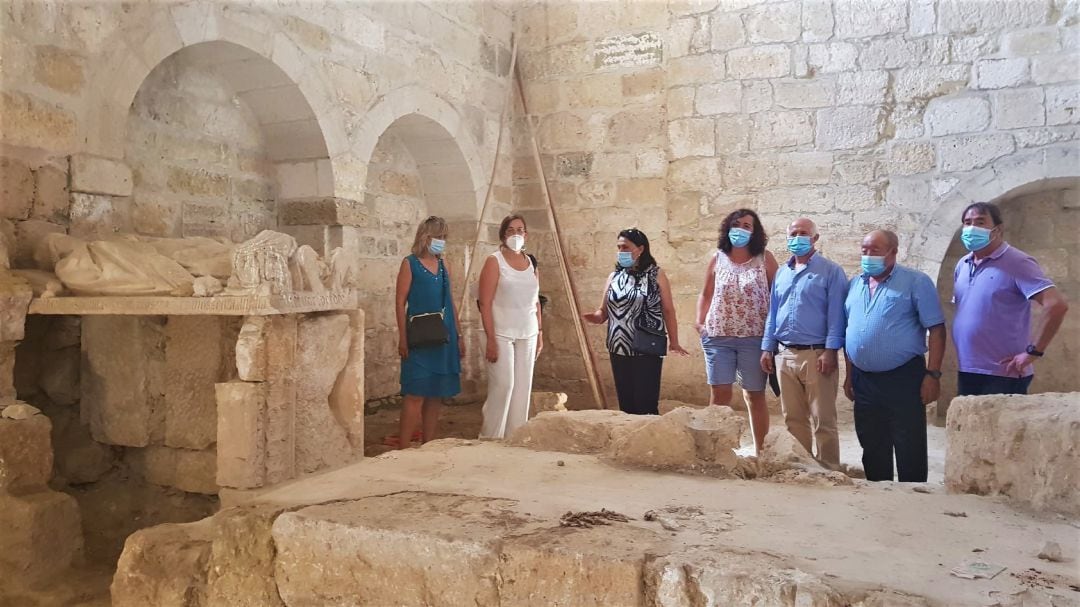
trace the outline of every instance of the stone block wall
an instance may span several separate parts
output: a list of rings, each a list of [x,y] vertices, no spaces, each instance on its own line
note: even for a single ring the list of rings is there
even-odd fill
[[[785,227],[800,214],[814,218],[823,234],[819,248],[853,275],[857,268],[861,236],[872,228],[889,227],[901,234],[901,261],[937,276],[963,207],[968,201],[999,199],[1019,187],[1080,173],[1074,140],[1080,133],[1074,101],[1080,93],[1075,5],[1058,1],[975,2],[966,0],[786,1],[691,0],[665,3],[529,2],[517,15],[523,50],[521,65],[529,111],[535,116],[545,171],[561,218],[568,259],[585,309],[596,306],[614,259],[616,232],[635,225],[649,234],[654,255],[672,278],[682,340],[696,355],[665,361],[663,396],[696,402],[706,399],[703,363],[692,326],[696,300],[722,217],[737,207],[757,209],[771,238],[770,249],[783,260]],[[544,332],[548,340],[539,368],[540,386],[582,379],[576,340],[554,325],[571,322],[559,293]],[[542,224],[542,198],[523,120],[514,131],[514,204]],[[602,329],[590,329],[591,341],[605,367]],[[548,279],[544,290],[559,291],[558,281]],[[548,248],[540,263],[556,266]]]
[[[207,67],[198,65],[196,53],[182,51],[165,60],[151,72],[136,94],[128,119],[124,158],[132,172],[131,229],[140,234],[165,237],[206,236],[241,242],[266,229],[277,226],[275,205],[277,180],[272,163],[267,156],[265,136],[250,108],[244,103],[235,103],[236,95],[227,80]]]
[[[386,195],[419,201],[418,217],[438,212],[461,224],[452,237],[450,262],[462,267],[465,245],[472,243],[479,205],[492,172],[510,61],[511,6],[501,3],[353,3],[320,5],[252,3],[241,5],[202,1],[178,5],[84,5],[48,1],[18,5],[0,15],[5,36],[0,108],[6,127],[0,137],[0,160],[15,167],[4,173],[3,215],[17,224],[0,226],[23,244],[17,253],[28,261],[30,245],[48,230],[89,237],[134,232],[156,235],[204,234],[238,240],[263,227],[279,227],[322,253],[340,245],[361,259],[365,285],[373,285],[373,296],[362,303],[372,322],[372,354],[386,350],[393,327],[379,285],[392,283],[402,249],[397,231],[409,222],[408,241],[415,226]],[[424,139],[392,159],[376,151],[381,137],[401,118],[428,119],[446,134],[439,147]],[[314,222],[279,222],[275,206],[314,198],[339,200],[346,209]],[[105,188],[74,186],[67,159],[73,155],[115,164],[110,174],[124,183]],[[430,170],[422,185],[402,168],[426,152],[443,152],[444,143],[456,157],[451,171]],[[371,376],[372,396],[396,392],[396,356]],[[496,178],[496,223],[510,206],[508,154]],[[407,177],[384,176],[384,165]]]

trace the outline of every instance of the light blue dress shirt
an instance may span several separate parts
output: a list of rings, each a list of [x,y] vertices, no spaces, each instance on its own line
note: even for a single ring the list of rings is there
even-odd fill
[[[843,347],[846,322],[844,303],[848,290],[848,280],[842,268],[815,251],[801,271],[796,270],[794,256],[778,269],[771,292],[769,308],[761,350],[775,353],[778,343],[801,345],[824,344],[826,348],[837,350]]]
[[[869,276],[861,275],[852,279],[845,303],[847,322],[845,345],[846,355],[858,369],[868,372],[883,372],[897,368],[911,359],[927,352],[927,329],[946,322],[937,291],[931,279],[924,273],[896,264],[889,276],[877,288],[871,298],[869,287]]]

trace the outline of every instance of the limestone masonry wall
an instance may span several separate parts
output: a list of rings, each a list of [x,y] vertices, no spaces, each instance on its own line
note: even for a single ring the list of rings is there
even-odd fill
[[[878,226],[898,230],[902,261],[935,276],[959,226],[959,213],[969,201],[998,199],[1023,186],[1039,191],[1050,179],[1080,176],[1080,159],[1076,147],[1080,68],[1077,5],[1065,1],[871,0],[682,0],[669,2],[577,3],[536,1],[517,14],[524,52],[520,58],[530,112],[537,116],[539,141],[553,196],[560,210],[569,260],[585,307],[596,306],[613,263],[615,237],[619,229],[637,225],[649,235],[655,256],[671,277],[683,342],[695,352],[694,305],[721,218],[736,207],[751,207],[761,214],[777,257],[785,258],[783,230],[799,214],[814,218],[823,233],[819,249],[854,273],[862,234]],[[557,327],[570,322],[560,294],[546,324],[549,343],[540,365],[541,382],[576,387],[570,378],[583,378],[575,340]],[[543,200],[521,120],[515,129],[514,202],[541,228]],[[701,355],[665,361],[663,397],[700,402],[707,396]],[[607,374],[602,330],[589,333]],[[1077,214],[1074,195],[1067,210],[1059,206],[1056,216]],[[1043,257],[1051,274],[1061,264]],[[558,291],[557,281],[547,281],[545,292]],[[555,261],[545,249],[542,264]]]
[[[155,236],[199,236],[222,237],[238,243],[247,240],[262,230],[276,226],[276,178],[273,164],[268,156],[264,135],[256,118],[245,103],[233,104],[235,94],[222,77],[195,63],[194,52],[182,51],[167,59],[153,70],[136,94],[128,119],[124,158],[133,172],[132,227],[134,232]]]
[[[13,261],[27,266],[32,243],[51,230],[90,236],[120,232],[203,233],[235,238],[272,224],[321,252],[342,245],[360,259],[369,324],[369,394],[374,397],[393,395],[396,362],[389,348],[394,324],[382,303],[413,219],[430,212],[446,215],[453,225],[449,257],[459,302],[465,260],[492,169],[509,72],[512,31],[517,32],[529,111],[535,115],[544,168],[563,221],[566,252],[584,307],[595,306],[611,262],[613,235],[630,224],[645,228],[674,285],[683,341],[694,349],[693,305],[720,218],[736,206],[753,206],[763,214],[775,253],[782,253],[781,229],[795,216],[806,213],[820,223],[824,253],[854,271],[859,236],[881,225],[900,231],[902,260],[937,277],[965,203],[1063,187],[1058,179],[1077,178],[1078,8],[1066,0],[674,0],[667,2],[376,3],[280,4],[258,2],[119,5],[105,3],[15,2],[2,13],[4,62],[0,85],[3,232],[18,243]],[[583,371],[558,273],[524,119],[518,110],[503,146],[478,258],[493,247],[492,225],[512,207],[526,213],[545,276],[543,290],[551,299],[537,383],[572,393],[572,406],[588,406]],[[704,396],[701,358],[667,360],[665,397],[701,402]],[[466,337],[473,346],[465,373],[469,393],[483,392],[475,314],[466,306]],[[589,330],[606,375],[601,329]],[[1062,200],[1060,214],[1076,214],[1075,196]]]
[[[32,246],[47,232],[64,231],[87,238],[134,232],[153,235],[209,235],[237,241],[267,226],[287,231],[322,254],[339,245],[361,259],[361,283],[371,288],[362,303],[370,319],[370,360],[386,361],[371,367],[372,398],[396,393],[396,348],[387,349],[394,326],[385,295],[418,218],[434,212],[448,217],[455,227],[448,258],[452,266],[464,269],[465,243],[472,244],[480,205],[492,174],[499,123],[507,92],[513,6],[505,3],[381,3],[269,4],[253,0],[229,3],[200,1],[177,4],[74,4],[61,1],[13,2],[0,15],[4,61],[0,79],[1,231],[19,246],[11,254],[18,266],[30,266]],[[496,222],[510,209],[510,164],[505,145],[489,216]],[[478,354],[466,370],[476,389]]]

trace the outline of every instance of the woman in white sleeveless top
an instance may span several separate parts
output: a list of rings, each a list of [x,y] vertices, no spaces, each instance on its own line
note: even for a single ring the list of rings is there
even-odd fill
[[[534,363],[542,347],[541,316],[540,312],[538,274],[530,256],[524,253],[526,226],[524,219],[518,215],[510,215],[502,221],[499,230],[500,248],[485,261],[479,280],[479,303],[483,327],[487,338],[485,351],[488,373],[488,394],[483,409],[483,421],[480,437],[502,439],[528,420]]]

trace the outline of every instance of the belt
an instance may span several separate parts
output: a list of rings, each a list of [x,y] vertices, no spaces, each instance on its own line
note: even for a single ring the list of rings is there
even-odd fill
[[[825,349],[825,344],[814,344],[810,345],[796,344],[785,344],[781,343],[786,349],[802,351],[800,350],[812,350]]]

